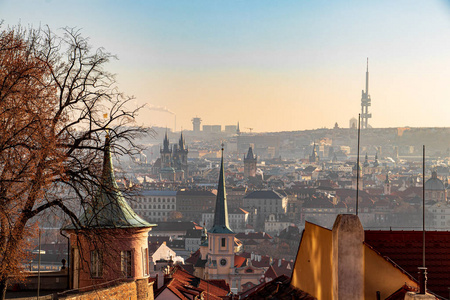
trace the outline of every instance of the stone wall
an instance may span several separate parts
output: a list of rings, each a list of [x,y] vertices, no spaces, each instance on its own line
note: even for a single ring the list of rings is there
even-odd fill
[[[100,300],[105,299],[116,300],[120,300],[124,299],[129,300],[154,300],[153,289],[153,282],[148,284],[148,279],[142,279],[140,280],[120,283],[114,286],[106,287],[108,288],[99,289],[74,295],[69,295],[65,296],[61,295],[55,295],[53,299],[76,300]]]

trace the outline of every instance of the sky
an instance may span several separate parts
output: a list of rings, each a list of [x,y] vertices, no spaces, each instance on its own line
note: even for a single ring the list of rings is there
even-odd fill
[[[0,16],[5,26],[22,25],[37,27],[47,25],[56,32],[66,26],[80,28],[83,35],[89,38],[93,47],[103,47],[120,58],[107,67],[116,74],[119,87],[125,94],[135,97],[134,106],[147,104],[137,119],[139,124],[188,130],[192,130],[191,118],[200,116],[203,125],[236,125],[238,121],[243,132],[289,131],[333,127],[336,121],[340,127],[348,127],[350,118],[358,116],[361,110],[361,91],[365,85],[366,59],[369,58],[370,85],[369,90],[372,100],[370,126],[375,127],[450,127],[450,0],[305,1],[297,0],[201,0],[120,1],[116,0],[0,0]]]

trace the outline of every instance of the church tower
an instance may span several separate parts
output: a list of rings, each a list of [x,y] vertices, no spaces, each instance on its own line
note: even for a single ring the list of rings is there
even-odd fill
[[[320,159],[318,155],[315,142],[314,141],[313,148],[311,155],[309,157],[309,162],[311,163],[315,163],[319,162],[319,158]]]
[[[375,156],[375,160],[373,164],[374,167],[378,167],[379,166],[378,157],[378,152],[376,152]]]
[[[369,164],[368,155],[366,151],[365,160],[363,166],[365,168],[369,167]]]
[[[224,279],[228,284],[232,285],[231,279],[235,271],[234,260],[235,256],[234,249],[234,245],[235,233],[231,230],[229,225],[227,203],[225,185],[225,181],[223,159],[223,147],[222,150],[222,154],[220,171],[214,215],[214,220],[213,227],[208,232],[207,239],[208,237],[208,259],[205,267],[206,279]]]
[[[256,168],[257,162],[257,157],[253,153],[252,147],[249,147],[248,151],[247,156],[244,156],[244,178],[254,177],[256,176],[256,172],[257,166]]]
[[[386,178],[384,182],[384,195],[390,195],[391,193],[391,183],[389,178],[389,174],[387,172],[386,177]]]
[[[180,170],[184,171],[184,178],[188,178],[188,161],[187,163],[188,155],[188,149],[185,143],[185,140],[182,132],[177,146],[176,144],[173,149],[173,157],[174,167],[176,170]]]
[[[168,168],[172,167],[172,151],[170,148],[170,146],[167,132],[166,130],[165,137],[163,143],[163,147],[164,148],[160,149],[161,161],[161,167],[164,168]]]
[[[368,92],[369,84],[368,60],[368,58],[367,57],[367,61],[366,78],[365,90],[366,91],[362,90],[361,105],[361,128],[364,129],[368,128],[368,118],[372,118],[372,114],[368,112],[370,105],[371,107],[371,98]]]

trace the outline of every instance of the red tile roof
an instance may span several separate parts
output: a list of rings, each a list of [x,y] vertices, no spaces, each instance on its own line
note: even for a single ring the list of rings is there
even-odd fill
[[[241,240],[251,239],[256,240],[261,240],[261,239],[265,240],[272,239],[272,236],[264,232],[251,232],[247,233],[238,233],[235,237]]]
[[[272,280],[276,278],[277,277],[278,277],[277,273],[276,272],[273,267],[274,266],[270,266],[267,270],[264,275],[265,278]]]
[[[200,296],[202,292],[204,298],[214,300],[221,300],[228,295],[230,290],[228,285],[222,280],[212,280],[208,281],[194,276],[185,271],[178,267],[175,267],[174,273],[172,274],[172,278],[166,287],[181,299],[185,300],[191,299],[196,296]],[[165,289],[163,287],[155,298]]]
[[[292,300],[290,299],[308,300],[312,300],[316,299],[316,298],[290,285],[290,278],[286,276],[282,275],[269,282],[265,283],[254,288],[254,291],[245,297],[245,298],[241,296],[241,299],[255,299],[253,300],[267,299]]]
[[[234,266],[237,268],[239,268],[243,266],[247,260],[245,257],[237,255],[235,255],[234,262]]]
[[[191,255],[190,257],[185,260],[185,263],[194,264],[198,261],[197,260],[201,257],[200,249],[197,250],[197,251],[192,254]]]
[[[387,257],[416,279],[417,277],[418,267],[422,266],[422,231],[371,231],[369,230],[365,232],[365,243],[369,245],[383,256]],[[428,231],[426,234],[426,266],[428,269],[428,282],[427,286],[429,290],[443,297],[448,297],[448,289],[450,285],[450,232],[438,231]]]

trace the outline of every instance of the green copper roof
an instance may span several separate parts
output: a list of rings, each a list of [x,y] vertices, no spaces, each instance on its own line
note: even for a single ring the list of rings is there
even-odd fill
[[[214,223],[213,227],[208,231],[211,233],[229,233],[233,234],[234,232],[229,228],[228,213],[226,196],[225,183],[224,169],[223,162],[223,147],[222,152],[221,165],[219,175],[219,179],[217,193],[215,210],[214,217]]]
[[[105,142],[105,150],[101,185],[93,201],[91,206],[85,208],[84,214],[80,217],[80,221],[83,226],[90,228],[143,228],[156,226],[156,224],[151,224],[139,217],[128,204],[120,191],[115,179],[110,148],[109,136],[107,136]],[[62,229],[75,229],[75,225],[71,224]]]

